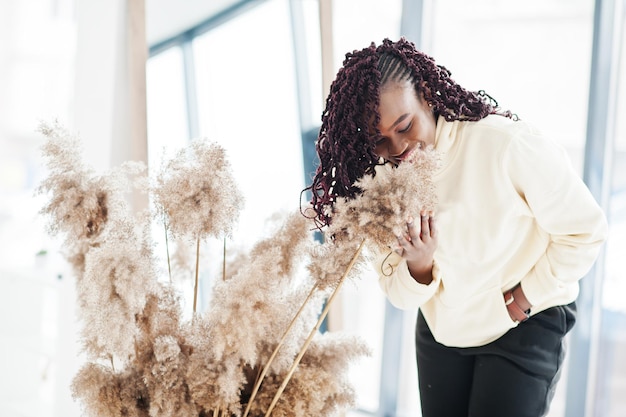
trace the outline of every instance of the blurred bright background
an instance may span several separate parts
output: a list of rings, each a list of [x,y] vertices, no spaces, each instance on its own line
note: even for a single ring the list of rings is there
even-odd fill
[[[314,168],[314,143],[326,91],[346,52],[389,38],[407,37],[451,71],[453,78],[471,90],[484,89],[506,107],[565,145],[577,169],[609,216],[611,235],[595,267],[582,282],[578,324],[568,338],[568,361],[549,417],[622,417],[626,415],[626,143],[626,0],[615,0],[141,0],[0,0],[0,417],[78,417],[80,409],[70,396],[69,384],[80,363],[75,312],[74,281],[59,252],[59,242],[46,234],[44,222],[37,214],[43,203],[33,192],[45,174],[39,150],[44,138],[36,131],[39,121],[58,120],[83,138],[85,162],[102,171],[130,159],[142,159],[157,168],[162,150],[178,149],[197,136],[219,142],[226,150],[247,203],[232,239],[234,244],[252,244],[263,232],[264,220],[278,210],[294,210],[300,204],[300,195]],[[353,368],[353,380],[359,396],[353,416],[420,416],[413,343],[414,312],[397,311],[384,300],[374,276],[365,276],[343,290],[341,300],[329,319],[329,329],[359,334],[371,347],[374,355]]]

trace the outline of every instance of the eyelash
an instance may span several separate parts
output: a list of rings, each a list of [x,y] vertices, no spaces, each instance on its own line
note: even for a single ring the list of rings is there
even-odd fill
[[[404,133],[408,132],[411,128],[412,126],[412,122],[410,122],[407,126],[407,127],[399,131],[399,133]],[[387,138],[381,137],[375,141],[375,145],[377,146],[382,144],[386,139]]]

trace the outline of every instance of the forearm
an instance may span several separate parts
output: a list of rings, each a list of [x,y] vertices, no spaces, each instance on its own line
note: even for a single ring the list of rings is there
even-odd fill
[[[419,264],[415,263],[407,262],[407,267],[410,274],[416,282],[425,285],[429,285],[433,280],[432,268],[432,263],[426,265],[426,266]]]
[[[526,297],[522,288],[519,284],[504,293],[504,299],[509,315],[513,321],[520,322],[525,321],[529,316],[530,310],[532,306]]]
[[[429,281],[427,285],[420,282],[412,276],[407,264],[401,257],[394,252],[388,254],[383,254],[374,260],[374,266],[378,273],[381,288],[391,303],[398,308],[405,309],[414,309],[418,308],[432,297],[437,290],[440,278],[437,265],[433,264],[425,281]]]

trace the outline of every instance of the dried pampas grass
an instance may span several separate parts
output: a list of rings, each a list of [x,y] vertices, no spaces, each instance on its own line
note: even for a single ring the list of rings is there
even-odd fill
[[[219,237],[223,235],[229,236],[238,218],[243,202],[243,198],[230,171],[230,164],[222,147],[209,141],[196,139],[162,167],[157,179],[157,183],[152,192],[158,205],[168,219],[168,229],[175,236],[190,236],[203,239],[209,236]]]
[[[413,152],[410,158],[396,166],[387,163],[376,167],[375,175],[367,175],[355,183],[363,192],[352,199],[340,198],[335,205],[328,233],[348,241],[363,237],[378,250],[387,249],[405,229],[408,217],[419,218],[420,212],[435,211],[437,202],[433,176],[440,164],[440,156],[432,146],[424,150]]]
[[[155,181],[148,180],[141,165],[128,164],[99,176],[81,164],[79,141],[58,123],[41,125],[40,131],[48,138],[42,153],[48,160],[49,175],[38,190],[51,196],[42,212],[50,218],[50,233],[65,233],[68,258],[76,270],[81,337],[89,359],[73,379],[72,390],[88,416],[199,416],[328,415],[340,414],[354,403],[354,393],[345,373],[350,363],[368,353],[361,341],[337,335],[320,335],[318,328],[328,309],[321,309],[348,276],[354,276],[360,249],[356,240],[340,245],[315,243],[311,233],[312,223],[298,212],[279,215],[274,232],[244,253],[230,253],[225,279],[214,280],[211,308],[183,321],[182,300],[171,281],[161,279],[155,260],[150,232],[150,221],[164,222],[167,236],[198,243],[205,238],[230,236],[243,200],[234,182],[223,148],[204,140],[196,140],[165,164]],[[136,217],[130,214],[123,195],[129,189],[151,183],[148,190],[156,203],[153,215]],[[189,271],[189,254],[182,251],[168,269],[180,272]]]
[[[45,161],[48,174],[36,190],[39,194],[47,194],[51,197],[41,211],[49,220],[47,227],[51,235],[62,233],[66,238],[64,244],[65,255],[79,277],[84,269],[85,255],[91,248],[96,247],[102,242],[109,222],[126,216],[127,208],[123,193],[133,186],[128,180],[127,174],[139,175],[145,171],[145,166],[135,163],[125,165],[102,175],[97,175],[89,168],[84,166],[81,161],[82,156],[80,141],[57,122],[40,124],[39,131],[48,138],[43,146],[42,153]]]

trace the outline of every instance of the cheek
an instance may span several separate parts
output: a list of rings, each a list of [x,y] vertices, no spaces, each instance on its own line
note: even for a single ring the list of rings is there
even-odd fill
[[[380,157],[381,156],[385,158],[389,155],[385,154],[387,153],[387,148],[385,144],[383,143],[381,144],[379,144],[374,147],[374,153]]]
[[[435,121],[428,116],[422,118],[419,131],[417,134],[418,139],[428,144],[434,144],[435,133],[436,127]]]

